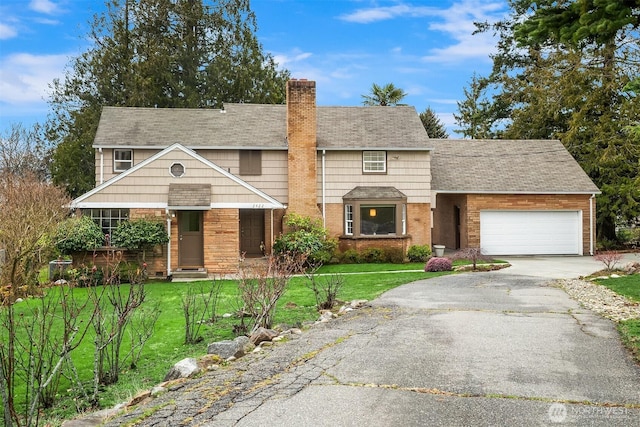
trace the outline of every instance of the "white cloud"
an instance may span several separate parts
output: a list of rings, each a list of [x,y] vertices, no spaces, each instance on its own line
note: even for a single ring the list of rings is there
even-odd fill
[[[400,17],[421,17],[433,15],[438,13],[436,8],[423,6],[414,6],[406,4],[400,4],[395,6],[383,7],[378,7],[363,9],[359,9],[352,13],[342,15],[338,18],[348,22],[361,23],[369,23],[392,19]]]
[[[392,6],[367,8],[359,9],[352,13],[341,15],[339,19],[349,22],[365,24],[400,18],[420,18],[431,17],[430,22],[424,25],[430,31],[444,34],[453,43],[437,48],[431,49],[429,53],[423,57],[424,61],[435,63],[455,63],[476,58],[481,58],[486,61],[490,60],[488,55],[495,51],[495,39],[489,34],[472,34],[476,29],[474,22],[481,22],[486,21],[493,22],[502,17],[506,11],[504,1],[462,0],[445,9],[436,7],[418,6],[403,3]]]
[[[4,40],[12,38],[17,36],[17,30],[13,27],[6,24],[0,23],[0,40]]]
[[[288,68],[291,64],[298,63],[307,59],[311,57],[313,53],[307,52],[301,52],[300,50],[294,49],[291,53],[287,54],[274,54],[273,57],[278,66],[282,68]]]
[[[32,0],[29,5],[29,8],[34,11],[50,15],[59,13],[60,11],[59,5],[54,2],[50,0]]]
[[[24,53],[19,53],[0,58],[0,102],[18,106],[30,104],[36,106],[44,103],[49,91],[48,85],[56,78],[61,78],[64,72],[64,68],[69,59],[69,55],[64,54],[54,55],[35,55]]]
[[[430,23],[429,29],[443,33],[455,42],[451,45],[433,49],[423,59],[428,62],[445,63],[457,63],[475,58],[490,61],[489,55],[495,51],[496,40],[491,34],[485,33],[472,35],[476,28],[473,22],[494,22],[503,17],[506,12],[504,4],[496,2],[487,3],[476,0],[464,0],[443,11],[438,15],[443,21]]]

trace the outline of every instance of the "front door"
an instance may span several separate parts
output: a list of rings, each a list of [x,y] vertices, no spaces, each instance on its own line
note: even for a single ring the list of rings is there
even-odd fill
[[[179,255],[178,259],[179,263],[179,268],[188,269],[202,268],[204,264],[203,226],[203,211],[178,211]]]
[[[264,241],[265,230],[264,211],[260,210],[240,210],[240,251],[249,257],[258,257],[263,255],[261,247]]]

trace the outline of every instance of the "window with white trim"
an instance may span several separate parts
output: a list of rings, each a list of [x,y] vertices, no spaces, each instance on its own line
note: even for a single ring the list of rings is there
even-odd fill
[[[349,204],[345,204],[344,206],[345,212],[345,234],[348,235],[353,235],[353,205]]]
[[[386,173],[386,151],[363,151],[362,155],[363,167],[363,173]]]
[[[114,172],[121,172],[125,171],[129,169],[133,166],[133,150],[129,149],[114,149],[113,155],[114,163],[114,167],[113,165]]]
[[[120,222],[129,220],[129,209],[91,209],[90,212],[91,217],[96,224],[101,227],[102,230],[105,235],[111,235]]]

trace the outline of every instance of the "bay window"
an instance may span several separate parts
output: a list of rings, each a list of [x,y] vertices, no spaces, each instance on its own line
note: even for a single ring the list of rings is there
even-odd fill
[[[344,235],[360,237],[379,236],[402,236],[407,234],[406,221],[406,196],[393,187],[357,187],[343,197],[344,207]]]

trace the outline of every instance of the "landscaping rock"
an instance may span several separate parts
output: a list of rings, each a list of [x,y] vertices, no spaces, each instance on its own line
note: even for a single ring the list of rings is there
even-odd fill
[[[132,398],[130,402],[127,405],[127,407],[132,407],[145,400],[151,396],[151,392],[150,390],[146,390],[141,392],[140,392]]]
[[[196,358],[186,358],[176,363],[170,370],[164,378],[164,382],[181,378],[187,378],[201,372],[197,362]]]
[[[324,323],[329,321],[338,316],[335,315],[335,314],[328,310],[324,310],[326,311],[321,312],[320,318],[319,318],[318,322]]]
[[[118,405],[113,408],[110,408],[98,411],[88,414],[76,419],[62,421],[61,427],[92,427],[101,425],[107,419],[115,415],[123,409],[124,405]]]
[[[207,351],[208,354],[214,354],[225,360],[229,360],[233,356],[234,360],[243,356],[247,353],[253,350],[253,345],[246,336],[240,336],[233,340],[227,340],[216,342],[209,344]]]
[[[624,268],[624,272],[628,275],[636,274],[640,274],[640,262],[629,262]]]
[[[369,300],[361,299],[359,300],[354,300],[350,302],[349,306],[353,309],[357,309],[363,307],[368,301]]]
[[[249,339],[254,345],[258,345],[264,341],[271,341],[279,335],[277,331],[260,327],[253,333],[251,335]]]

